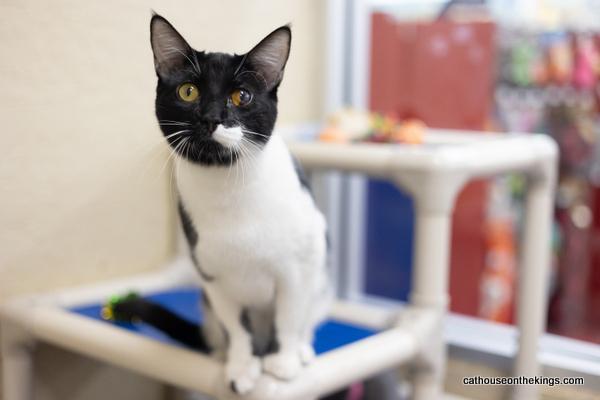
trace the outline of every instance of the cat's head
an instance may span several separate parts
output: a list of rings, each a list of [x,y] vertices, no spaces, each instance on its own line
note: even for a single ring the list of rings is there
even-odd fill
[[[280,27],[268,35],[247,53],[242,55],[195,51],[165,18],[155,14],[151,21],[151,42],[158,81],[156,100],[156,114],[165,138],[178,155],[196,163],[207,165],[230,165],[249,151],[260,149],[268,142],[274,126],[277,114],[277,89],[281,81],[290,50],[291,32],[288,26]]]

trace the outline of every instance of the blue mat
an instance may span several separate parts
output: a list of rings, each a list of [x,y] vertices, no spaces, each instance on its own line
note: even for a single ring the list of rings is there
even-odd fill
[[[314,345],[317,355],[343,346],[370,336],[376,333],[375,331],[356,325],[334,320],[329,320],[319,326],[316,332]],[[149,295],[145,297],[167,308],[190,321],[200,324],[202,320],[201,311],[199,307],[200,301],[200,292],[198,288],[181,288]],[[101,312],[102,304],[93,304],[70,309],[73,312],[94,319],[99,320],[159,341],[179,346],[183,346],[158,330],[146,324],[141,323],[137,324],[108,322],[101,318]]]

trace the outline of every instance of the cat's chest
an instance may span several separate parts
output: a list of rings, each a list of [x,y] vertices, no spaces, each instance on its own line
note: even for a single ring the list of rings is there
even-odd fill
[[[310,236],[313,225],[311,218],[315,212],[311,199],[300,187],[288,153],[281,142],[275,141],[264,150],[253,169],[247,169],[244,176],[235,166],[229,170],[204,168],[194,165],[180,165],[177,182],[181,200],[198,234],[197,253],[199,260],[209,268],[223,268],[243,264],[251,268],[263,269],[279,263],[284,255],[290,256]]]
[[[303,224],[300,217],[302,205],[296,198],[297,193],[287,193],[280,191],[274,183],[264,179],[247,187],[239,188],[235,182],[220,182],[216,184],[209,182],[198,183],[191,180],[187,182],[183,181],[178,184],[182,201],[195,227],[199,237],[208,242],[225,242],[227,246],[248,247],[256,247],[256,242],[272,240],[282,234],[291,234]]]
[[[180,189],[182,201],[197,233],[198,240],[193,250],[196,261],[204,273],[214,278],[220,288],[241,303],[249,306],[264,307],[272,303],[275,292],[275,277],[290,265],[290,257],[298,253],[297,248],[309,234],[307,229],[310,225],[306,223],[306,215],[302,218],[302,203],[294,199],[295,192],[285,195],[275,189],[271,183],[262,180],[254,187],[248,187],[245,191],[235,186],[225,187],[206,183],[202,186],[186,186],[182,181]]]
[[[234,205],[217,207],[213,209],[207,209],[200,203],[190,207],[190,214],[198,232],[197,257],[210,268],[222,270],[224,268],[232,267],[239,270],[243,267],[247,270],[270,270],[288,256],[293,253],[295,248],[307,234],[305,221],[303,221],[297,209],[283,201],[278,201],[267,196],[251,205]]]

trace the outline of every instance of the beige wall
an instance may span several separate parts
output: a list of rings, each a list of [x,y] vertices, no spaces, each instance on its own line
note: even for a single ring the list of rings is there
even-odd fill
[[[321,0],[221,1],[196,0],[176,1],[63,1],[3,0],[0,4],[0,260],[0,302],[14,295],[112,278],[158,267],[174,253],[174,220],[168,168],[163,168],[167,155],[153,117],[154,75],[148,28],[151,8],[164,15],[199,49],[240,52],[248,50],[272,29],[289,22],[293,24],[293,49],[280,95],[280,122],[296,122],[318,118],[320,113],[323,30]],[[71,390],[65,391],[61,382],[46,381],[43,398],[66,400],[89,397],[89,379],[71,383]],[[93,365],[86,368],[96,387],[117,388],[121,386],[110,383],[115,374],[99,372],[105,367]],[[43,368],[69,364],[74,371],[73,358],[50,360],[41,354],[42,377],[55,376],[58,372],[44,374]],[[114,394],[103,398],[134,398]]]
[[[114,277],[152,268],[164,262],[173,251],[173,217],[170,208],[168,168],[163,169],[166,153],[153,117],[154,75],[148,28],[151,8],[164,15],[199,49],[244,52],[277,26],[292,21],[294,31],[293,48],[286,76],[281,91],[280,122],[292,122],[318,118],[320,111],[322,43],[321,5],[320,1],[179,1],[175,2],[107,1],[42,1],[4,0],[0,5],[0,125],[2,139],[0,167],[0,300],[16,294]]]

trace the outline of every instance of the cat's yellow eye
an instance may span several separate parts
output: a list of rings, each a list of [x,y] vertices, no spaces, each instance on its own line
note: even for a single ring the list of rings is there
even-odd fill
[[[188,102],[192,102],[196,100],[199,96],[200,94],[198,89],[194,84],[190,83],[185,83],[181,85],[180,85],[178,89],[178,96],[184,101]]]
[[[230,97],[231,101],[236,107],[245,106],[249,104],[251,102],[252,98],[252,94],[248,91],[244,89],[237,89],[232,93]]]

